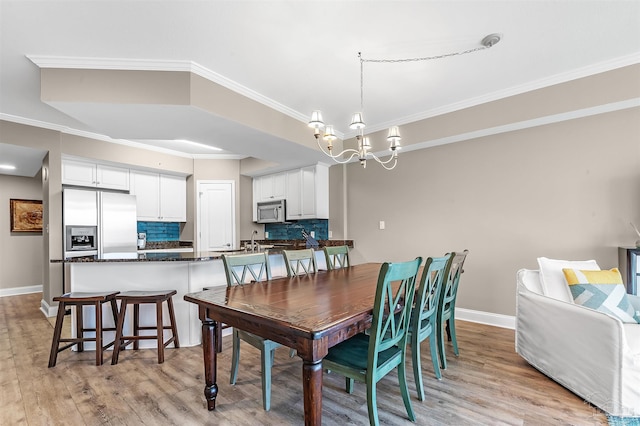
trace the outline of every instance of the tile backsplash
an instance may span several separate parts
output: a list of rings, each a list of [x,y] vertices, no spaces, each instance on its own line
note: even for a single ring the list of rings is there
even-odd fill
[[[309,233],[314,230],[316,240],[328,240],[328,219],[309,219],[307,220],[300,220],[294,223],[289,223],[285,224],[279,223],[273,223],[265,224],[265,232],[269,233],[268,240],[302,240],[303,238],[301,233],[302,229],[306,230]]]
[[[178,241],[180,238],[180,222],[139,222],[137,224],[137,232],[145,232],[147,235],[147,242],[162,241]]]

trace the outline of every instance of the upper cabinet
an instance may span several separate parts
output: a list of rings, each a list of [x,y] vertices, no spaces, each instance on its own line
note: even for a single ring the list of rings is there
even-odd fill
[[[268,201],[280,199],[285,199],[286,195],[286,173],[278,173],[276,174],[268,175],[257,178],[254,180],[255,184],[256,193],[258,197],[256,201]]]
[[[282,199],[286,199],[286,173],[278,173],[274,174],[253,178],[253,222],[257,221],[257,204],[258,202]]]
[[[313,219],[329,219],[329,198],[328,165],[316,165],[304,168],[253,178],[253,220],[257,221],[257,203],[277,199],[286,199],[286,220]]]
[[[131,194],[136,195],[137,205],[137,216],[139,221],[186,222],[186,178],[179,176],[167,175],[143,171],[131,170]]]
[[[287,195],[286,216],[287,220],[314,219],[329,219],[329,183],[328,166],[322,165],[316,165],[294,170],[287,172]]]
[[[97,188],[121,190],[129,191],[130,187],[129,174],[129,169],[124,168],[68,159],[64,159],[62,163],[62,184]]]

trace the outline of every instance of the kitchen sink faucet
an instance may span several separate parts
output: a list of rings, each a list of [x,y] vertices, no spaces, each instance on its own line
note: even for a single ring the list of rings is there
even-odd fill
[[[256,251],[256,248],[255,237],[258,233],[258,231],[257,230],[253,230],[250,243],[251,251],[252,252]]]

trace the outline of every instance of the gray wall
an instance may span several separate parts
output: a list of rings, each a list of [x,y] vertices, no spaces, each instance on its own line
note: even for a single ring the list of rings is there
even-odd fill
[[[520,268],[537,269],[536,258],[540,256],[570,259],[596,259],[602,267],[617,267],[617,246],[633,245],[637,237],[628,222],[640,223],[640,107],[518,131],[401,154],[399,167],[392,171],[385,171],[373,162],[364,170],[357,164],[348,165],[347,204],[349,237],[355,240],[354,258],[357,262],[374,261],[399,261],[421,256],[439,256],[449,251],[469,249],[457,306],[468,309],[507,315],[515,315],[515,273]],[[386,221],[386,230],[378,230],[379,220]]]
[[[3,289],[14,289],[18,287],[42,286],[43,278],[43,235],[39,233],[10,233],[10,199],[42,200],[42,185],[41,176],[39,172],[34,178],[4,175],[0,175],[0,295]]]

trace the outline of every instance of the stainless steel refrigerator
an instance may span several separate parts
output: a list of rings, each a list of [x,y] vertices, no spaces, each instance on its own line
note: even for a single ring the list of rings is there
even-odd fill
[[[137,228],[136,199],[134,195],[122,193],[69,188],[64,188],[63,195],[64,256],[71,257],[97,255],[102,258],[133,257],[137,252]]]

